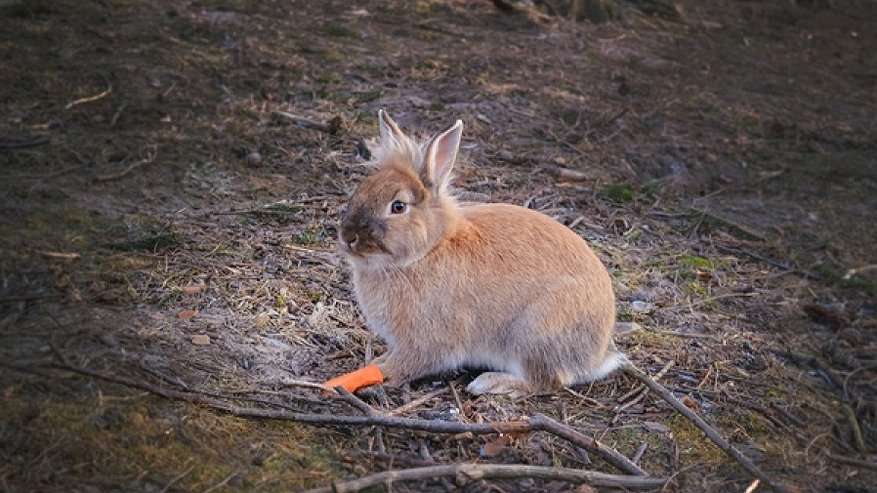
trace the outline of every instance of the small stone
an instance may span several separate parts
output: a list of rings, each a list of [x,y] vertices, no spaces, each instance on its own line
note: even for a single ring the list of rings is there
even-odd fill
[[[254,166],[261,164],[263,158],[260,153],[256,151],[253,151],[248,153],[245,157],[245,162],[247,165]]]
[[[193,336],[191,340],[193,344],[198,345],[208,345],[212,342],[210,336],[202,334],[200,334],[198,335]]]
[[[654,311],[654,305],[650,303],[644,301],[636,300],[631,303],[631,311],[637,313],[649,313]]]

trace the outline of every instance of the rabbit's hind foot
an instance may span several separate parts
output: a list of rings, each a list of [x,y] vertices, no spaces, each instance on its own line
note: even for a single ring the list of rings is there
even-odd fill
[[[472,394],[477,395],[491,394],[502,395],[507,395],[513,398],[521,397],[528,394],[532,391],[529,386],[525,381],[510,373],[500,372],[485,372],[480,375],[467,386],[467,391]]]

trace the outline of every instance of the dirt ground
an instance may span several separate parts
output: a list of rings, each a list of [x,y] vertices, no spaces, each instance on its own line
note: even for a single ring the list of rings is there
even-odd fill
[[[661,381],[768,473],[805,491],[865,492],[877,486],[877,96],[877,3],[865,0],[824,2],[678,1],[670,18],[628,9],[609,24],[595,25],[498,12],[489,1],[308,2],[287,0],[0,0],[0,492],[75,491],[294,491],[420,462],[530,464],[619,471],[548,434],[529,434],[498,445],[494,437],[451,436],[384,429],[381,445],[372,428],[320,427],[281,421],[246,419],[57,368],[65,364],[164,388],[208,395],[243,406],[354,415],[357,411],[293,382],[321,380],[361,366],[384,346],[371,338],[355,308],[345,267],[334,247],[338,217],[347,195],[362,177],[378,108],[386,108],[403,127],[423,136],[464,120],[463,154],[455,183],[469,199],[519,203],[558,218],[589,241],[613,274],[621,319],[640,323],[644,329],[616,340],[636,364],[652,373],[668,368]],[[623,375],[564,393],[519,399],[468,396],[463,388],[477,373],[460,372],[366,397],[374,406],[395,409],[414,399],[401,416],[491,423],[544,412],[631,456],[646,444],[639,464],[673,491],[744,491],[752,478],[656,396],[630,401],[637,382]],[[555,480],[461,481],[464,491],[561,491],[576,487]],[[394,483],[392,491],[445,491],[450,482]]]

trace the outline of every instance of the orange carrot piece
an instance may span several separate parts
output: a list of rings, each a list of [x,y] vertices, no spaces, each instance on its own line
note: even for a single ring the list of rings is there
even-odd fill
[[[341,386],[352,393],[361,388],[384,382],[384,376],[377,365],[371,364],[357,370],[339,376],[325,382],[324,385],[333,388]]]

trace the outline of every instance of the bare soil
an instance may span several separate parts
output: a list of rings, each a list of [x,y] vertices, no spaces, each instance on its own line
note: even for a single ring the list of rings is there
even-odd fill
[[[877,3],[861,0],[822,2],[678,1],[673,17],[650,16],[631,8],[610,24],[594,25],[498,12],[488,1],[340,2],[209,0],[0,0],[0,491],[290,491],[409,465],[425,456],[444,464],[475,462],[564,466],[614,472],[611,466],[545,434],[519,436],[498,445],[491,437],[443,436],[384,430],[384,455],[372,429],[330,428],[239,418],[51,367],[60,362],[173,389],[212,394],[242,405],[325,413],[357,413],[317,391],[290,385],[293,380],[316,381],[354,369],[382,350],[357,313],[345,268],[333,245],[344,199],[362,177],[378,108],[386,108],[403,127],[425,136],[460,118],[465,122],[464,149],[455,184],[471,199],[520,203],[555,217],[589,240],[614,276],[620,317],[644,328],[617,341],[637,365],[654,373],[674,361],[661,381],[770,474],[807,491],[874,491],[877,471],[877,110]],[[615,412],[636,383],[623,375],[565,393],[516,399],[467,396],[463,387],[476,373],[460,372],[367,396],[375,406],[393,409],[438,389],[451,387],[401,414],[436,420],[500,421],[545,412],[631,456],[647,443],[640,465],[676,491],[744,491],[752,479],[673,410],[652,395]],[[562,491],[573,486],[548,480],[461,481],[464,491]],[[393,491],[444,491],[445,483],[428,481],[394,484]]]

